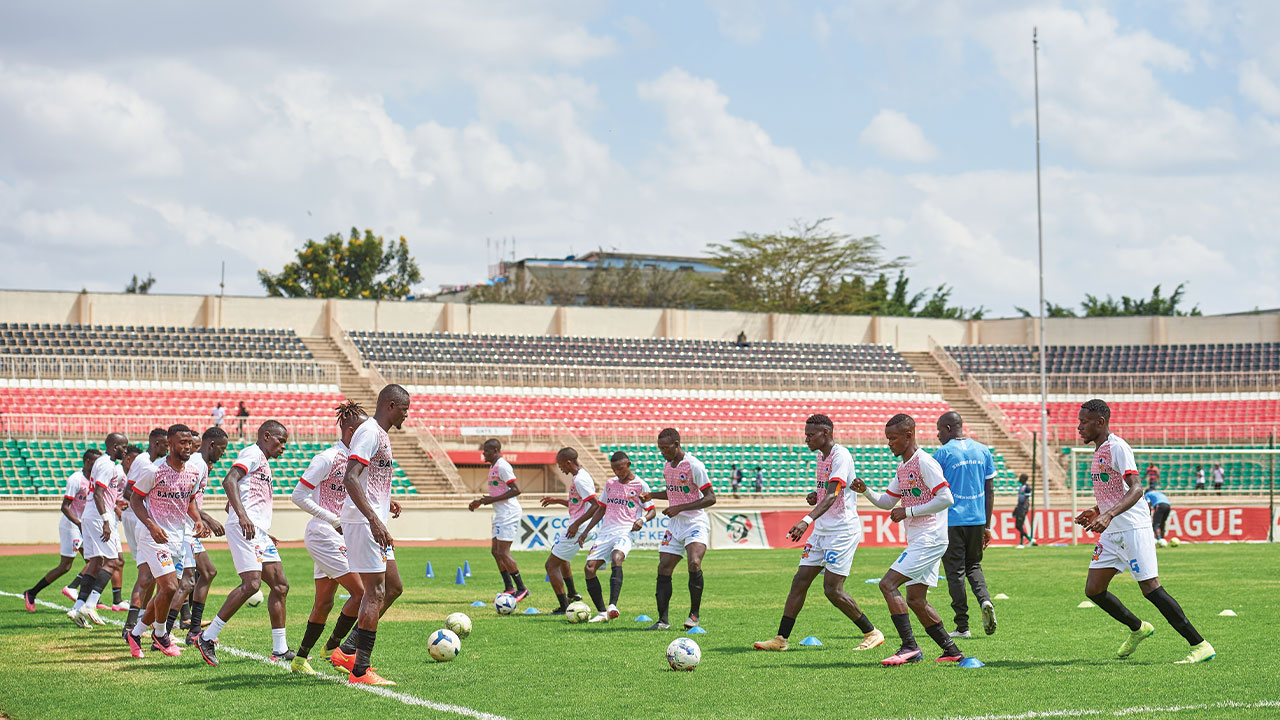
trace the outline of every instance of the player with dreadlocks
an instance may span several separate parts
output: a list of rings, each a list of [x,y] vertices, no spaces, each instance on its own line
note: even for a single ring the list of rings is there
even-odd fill
[[[291,493],[293,503],[313,516],[304,533],[304,544],[314,563],[315,599],[301,643],[291,664],[292,672],[316,675],[308,660],[311,649],[318,640],[334,604],[336,589],[341,585],[349,595],[325,648],[325,658],[338,646],[357,622],[364,590],[360,575],[349,569],[339,516],[347,495],[344,480],[350,452],[348,446],[357,428],[368,419],[362,407],[353,401],[336,407],[337,422],[342,439],[315,456]]]

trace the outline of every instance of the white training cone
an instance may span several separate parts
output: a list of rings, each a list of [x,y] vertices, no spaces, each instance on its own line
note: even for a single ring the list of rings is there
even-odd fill
[[[993,597],[993,599],[1000,600],[1005,600],[1009,599],[1009,596],[1003,593],[999,593]]]
[[[1093,608],[1097,606],[1086,599],[1077,605],[1078,608]]]
[[[1230,609],[1225,609],[1219,613],[1219,616],[1232,617],[1237,616],[1237,613]]]

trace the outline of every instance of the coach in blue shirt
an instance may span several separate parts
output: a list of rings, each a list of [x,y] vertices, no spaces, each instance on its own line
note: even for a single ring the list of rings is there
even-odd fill
[[[1152,511],[1153,532],[1158,542],[1164,540],[1166,523],[1171,510],[1171,506],[1168,498],[1165,494],[1155,490],[1150,490],[1143,494]]]
[[[966,576],[981,607],[984,631],[989,635],[995,633],[996,623],[994,609],[980,565],[984,549],[991,539],[990,527],[994,503],[995,466],[990,450],[984,445],[964,437],[962,417],[954,411],[943,414],[937,421],[937,436],[941,447],[933,455],[941,466],[955,501],[948,511],[949,545],[942,559],[955,616],[955,627],[951,637],[970,637],[967,598],[965,587]]]

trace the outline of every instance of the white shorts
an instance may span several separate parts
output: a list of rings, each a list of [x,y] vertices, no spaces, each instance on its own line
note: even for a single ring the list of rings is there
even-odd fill
[[[551,550],[551,554],[560,559],[566,561],[572,561],[583,547],[578,544],[581,532],[581,531],[571,539],[562,534],[556,542]],[[585,546],[590,548],[593,537],[588,537]]]
[[[139,557],[137,539],[136,515],[133,512],[123,513],[120,526],[129,551],[132,556],[136,566],[141,566],[145,561]]]
[[[692,518],[687,518],[682,514],[670,519],[659,548],[660,553],[674,554],[683,557],[687,545],[694,543],[709,545],[710,529],[708,516],[704,513],[699,516]]]
[[[824,567],[827,572],[847,578],[850,574],[854,556],[861,538],[861,533],[819,534],[813,533],[802,550],[800,566]]]
[[[889,568],[911,579],[906,585],[923,584],[932,587],[937,587],[939,578],[939,564],[949,545],[945,542],[937,545],[915,546],[909,544],[904,551]]]
[[[183,535],[169,538],[167,542],[162,544],[154,541],[150,532],[144,528],[137,536],[138,544],[133,554],[142,559],[148,566],[154,578],[159,578],[165,575],[175,573],[181,573],[184,566],[182,562],[187,544]]]
[[[60,520],[59,525],[59,534],[60,556],[65,557],[74,557],[82,544],[82,536],[80,528],[64,515]]]
[[[1128,530],[1103,533],[1096,544],[1089,568],[1112,568],[1129,573],[1138,581],[1144,581],[1158,576],[1155,539],[1149,527],[1143,527]]]
[[[111,559],[117,558],[120,553],[120,533],[117,528],[113,527],[110,539],[105,542],[101,539],[102,527],[102,519],[90,519],[86,524],[82,519],[82,545],[84,558],[88,560],[95,557],[103,557]]]
[[[240,526],[236,523],[228,523],[225,527],[228,546],[233,560],[233,565],[237,574],[252,571],[261,571],[264,563],[281,562],[278,551],[266,531],[261,528],[256,528],[253,540],[246,540]]]
[[[395,560],[393,547],[382,548],[373,538],[368,523],[349,523],[343,525],[342,536],[345,542],[347,562],[350,571],[361,573],[382,573],[386,571],[387,563]]]
[[[625,558],[632,548],[632,540],[630,528],[626,527],[624,532],[618,532],[600,533],[596,539],[595,543],[590,546],[588,561],[606,561],[612,564],[612,558],[615,551],[621,552]]]
[[[519,535],[520,523],[519,518],[502,523],[495,522],[492,527],[492,538],[496,539],[502,542],[515,542]]]
[[[326,577],[335,579],[350,573],[344,537],[328,523],[322,520],[311,520],[304,530],[304,546],[313,560],[313,578],[318,579]]]

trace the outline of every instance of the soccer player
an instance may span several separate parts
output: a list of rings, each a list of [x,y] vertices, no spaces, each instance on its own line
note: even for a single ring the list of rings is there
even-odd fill
[[[103,454],[98,457],[91,468],[90,480],[93,485],[92,494],[87,500],[81,519],[83,549],[86,565],[83,576],[90,581],[82,581],[77,599],[66,615],[81,628],[106,624],[96,613],[97,602],[119,563],[120,537],[114,530],[117,518],[117,504],[124,485],[124,478],[115,463],[123,458],[128,442],[126,435],[112,432],[105,438]]]
[[[39,592],[70,570],[75,556],[82,548],[81,516],[85,507],[90,489],[88,478],[97,459],[103,453],[99,450],[91,448],[82,455],[82,468],[68,476],[61,505],[61,515],[59,523],[60,557],[58,565],[43,576],[34,586],[23,593],[24,605],[29,612],[35,612],[35,599]]]
[[[349,459],[349,445],[358,427],[368,420],[365,412],[357,403],[349,402],[336,408],[341,439],[329,448],[314,456],[292,492],[293,503],[313,516],[304,531],[304,544],[314,563],[315,599],[303,638],[290,667],[293,672],[315,675],[316,671],[308,664],[310,651],[320,636],[333,606],[337,587],[344,587],[350,596],[341,611],[325,653],[329,656],[356,624],[364,591],[359,574],[350,570],[339,516],[347,496],[344,478]]]
[[[199,537],[194,536],[194,527],[188,527],[186,554],[184,558],[183,580],[179,588],[178,603],[190,594],[190,616],[187,626],[188,632],[184,642],[189,646],[195,646],[198,635],[202,628],[203,614],[209,591],[217,572]],[[204,495],[207,489],[210,470],[219,462],[227,450],[229,439],[225,430],[216,426],[207,429],[200,438],[200,450],[192,455],[186,466],[198,473],[196,508],[200,518],[213,536],[222,537],[226,534],[224,526],[203,510]],[[172,607],[168,620],[173,621]],[[193,569],[193,574],[188,575],[188,568]]]
[[[1078,416],[1078,433],[1085,442],[1096,444],[1089,471],[1097,504],[1081,512],[1075,522],[1100,535],[1089,567],[1085,593],[1089,599],[1131,631],[1117,652],[1119,657],[1131,656],[1141,641],[1154,634],[1154,626],[1138,618],[1108,589],[1111,579],[1120,571],[1130,572],[1138,583],[1144,597],[1156,607],[1170,624],[1191,646],[1190,654],[1178,664],[1203,662],[1215,658],[1215,650],[1194,628],[1175,599],[1161,585],[1158,578],[1154,535],[1148,528],[1150,515],[1131,448],[1125,441],[1109,431],[1110,407],[1099,398],[1082,403]]]
[[[891,510],[891,521],[906,523],[907,548],[891,566],[879,583],[901,641],[901,647],[891,656],[881,661],[883,665],[893,666],[922,661],[924,655],[914,639],[908,609],[915,613],[929,635],[944,652],[936,662],[957,662],[964,658],[945,629],[939,615],[927,600],[928,587],[937,587],[939,562],[947,549],[947,510],[954,501],[943,472],[936,460],[917,446],[915,419],[900,413],[889,420],[885,430],[890,450],[902,460],[887,490],[883,495],[869,488],[859,479],[852,480],[849,485],[881,509]],[[907,599],[903,598],[899,590],[902,585],[907,585]]]
[[[711,481],[702,462],[682,448],[678,431],[673,428],[664,428],[658,435],[657,445],[665,460],[663,467],[665,489],[648,495],[642,499],[667,499],[669,505],[663,512],[670,520],[660,546],[656,596],[659,619],[648,630],[665,630],[670,628],[668,613],[670,600],[673,594],[671,577],[676,566],[687,552],[688,585],[690,596],[690,612],[684,627],[689,630],[699,624],[700,604],[704,587],[701,562],[706,552],[710,529],[706,509],[716,503]]]
[[[272,631],[272,661],[291,661],[295,654],[288,650],[286,635],[286,598],[289,588],[274,539],[269,535],[273,506],[272,472],[269,462],[283,453],[288,441],[288,431],[279,421],[267,420],[258,429],[256,442],[243,448],[222,483],[230,506],[225,531],[234,566],[241,583],[231,590],[215,618],[196,640],[196,645],[206,663],[216,667],[219,663],[214,642],[224,626],[246,601],[259,590],[264,580],[270,589],[267,605]]]
[[[954,630],[949,634],[954,638],[969,638],[970,634],[965,579],[967,579],[980,606],[984,631],[988,636],[995,632],[997,624],[994,608],[981,567],[982,553],[992,538],[991,523],[995,499],[994,480],[996,473],[994,460],[987,446],[965,437],[962,417],[956,411],[950,411],[937,418],[937,436],[940,446],[932,456],[940,465],[955,502],[948,510],[948,548],[942,559],[955,619]]]
[[[553,547],[545,565],[553,591],[559,602],[559,607],[553,614],[564,614],[571,596],[577,596],[573,582],[571,564],[581,546],[585,535],[579,531],[594,514],[598,502],[594,479],[578,462],[578,452],[572,448],[566,447],[559,450],[556,456],[557,467],[563,474],[571,476],[568,498],[542,497],[541,506],[560,505],[569,508],[569,525]],[[601,587],[593,574],[588,576],[587,584],[590,595],[596,603],[599,611],[604,615],[604,608]]]
[[[208,531],[198,514],[196,499],[199,492],[199,472],[187,465],[196,447],[189,427],[177,423],[168,429],[168,453],[165,459],[147,469],[136,478],[130,502],[138,523],[135,535],[138,545],[134,552],[144,558],[154,579],[155,593],[142,616],[132,629],[124,631],[124,637],[133,658],[143,659],[141,636],[149,625],[152,629],[152,649],[171,657],[178,657],[182,652],[171,638],[167,618],[179,585],[179,566],[186,551],[186,527],[189,520],[197,537],[207,536]]]
[[[806,446],[818,454],[816,490],[808,494],[807,503],[816,507],[788,531],[788,536],[798,543],[811,524],[814,532],[805,546],[785,604],[777,637],[753,644],[756,650],[785,651],[797,617],[804,605],[810,585],[819,573],[824,573],[823,590],[829,601],[857,625],[864,637],[857,650],[869,650],[884,643],[884,637],[844,588],[861,535],[861,524],[856,508],[856,496],[846,492],[848,484],[855,474],[851,452],[833,441],[834,427],[830,417],[817,413],[807,419],[804,431]]]
[[[523,582],[516,562],[510,551],[511,544],[515,541],[519,533],[522,508],[517,498],[521,493],[514,471],[509,462],[502,457],[500,441],[492,437],[481,446],[483,458],[490,466],[488,477],[489,494],[469,502],[468,509],[473,512],[483,505],[494,505],[494,512],[491,551],[504,583],[504,592],[512,594],[518,603],[527,598],[529,593]]]
[[[137,570],[137,576],[132,590],[125,627],[130,630],[137,621],[139,616],[148,603],[154,588],[154,579],[146,562],[137,551],[136,529],[137,523],[131,501],[132,487],[143,473],[154,469],[156,463],[168,454],[168,431],[163,428],[154,428],[149,433],[147,450],[137,455],[127,467],[125,490],[121,498],[127,504],[125,509],[121,514],[121,523],[125,538]]]
[[[351,684],[394,685],[393,681],[382,678],[370,668],[379,619],[403,590],[393,551],[393,539],[386,526],[389,516],[399,509],[391,500],[391,487],[395,469],[388,429],[401,427],[410,409],[410,395],[401,385],[389,384],[379,392],[374,416],[360,424],[352,436],[344,477],[347,493],[339,517],[347,550],[347,563],[351,572],[358,573],[364,593],[360,603],[357,625],[348,639],[354,646],[354,658],[348,650],[351,646],[337,648],[330,655],[331,664],[350,669],[348,680]]]
[[[1031,534],[1027,532],[1025,523],[1030,510],[1030,505],[1033,491],[1029,484],[1028,475],[1024,473],[1019,476],[1019,486],[1017,492],[1017,503],[1013,515],[1018,533],[1018,550],[1024,547],[1024,539],[1032,546],[1038,545]]]
[[[578,535],[577,543],[581,544],[598,524],[602,528],[590,550],[584,572],[590,587],[600,569],[607,560],[611,565],[610,598],[607,607],[588,622],[605,622],[620,617],[617,607],[623,582],[623,564],[632,547],[632,533],[638,531],[656,515],[654,504],[641,498],[651,492],[649,486],[632,472],[629,456],[625,452],[617,451],[611,457],[611,467],[615,475],[607,481],[589,524]],[[601,603],[596,599],[598,611]]]

